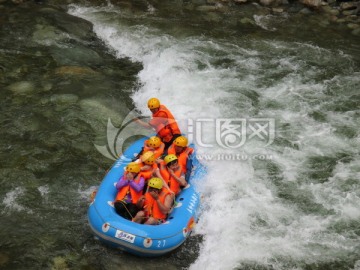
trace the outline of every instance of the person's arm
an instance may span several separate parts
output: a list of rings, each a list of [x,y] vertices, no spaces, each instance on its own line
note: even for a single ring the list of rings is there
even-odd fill
[[[135,189],[136,192],[141,192],[139,191],[143,190],[144,184],[145,184],[145,180],[144,177],[140,177],[140,181],[137,183],[134,181],[130,181],[130,186],[134,189]]]
[[[163,154],[165,149],[165,144],[163,143],[162,142],[158,150],[156,151],[160,153],[162,153],[159,155]]]
[[[146,200],[144,195],[142,195],[138,200],[136,204],[136,205],[138,208],[139,209],[143,209],[145,206]]]
[[[163,183],[163,186],[172,193],[174,193],[170,188],[167,183],[162,176],[158,167],[155,171],[155,175],[159,178],[162,179]]]
[[[192,153],[193,155],[194,149],[193,148],[189,147],[187,147],[185,151],[188,155],[189,157]]]
[[[170,211],[173,204],[174,200],[173,194],[169,193],[165,198],[165,199],[163,204],[158,197],[156,200],[157,205],[158,204],[160,211],[164,214],[168,214]]]
[[[182,175],[180,177],[176,176],[174,172],[172,171],[174,170],[169,169],[169,172],[172,177],[182,186],[183,186],[183,187],[187,185],[187,180],[186,182],[184,174],[180,174]]]
[[[164,112],[162,112],[157,115],[157,116],[152,118],[149,122],[149,125],[153,127],[153,128],[158,127],[164,128],[168,123],[168,117],[166,113]]]
[[[136,122],[143,127],[148,128],[152,128],[152,126],[148,123],[143,121],[138,118],[136,118],[135,121]]]
[[[127,185],[128,183],[128,179],[127,181],[123,175],[119,180],[116,185],[116,189],[119,190],[123,187]]]

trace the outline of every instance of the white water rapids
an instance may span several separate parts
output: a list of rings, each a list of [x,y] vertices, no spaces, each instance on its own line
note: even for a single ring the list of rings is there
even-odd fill
[[[113,7],[91,8],[72,6],[69,13],[93,22],[95,32],[118,57],[126,57],[143,64],[143,69],[138,75],[139,88],[134,90],[132,96],[135,106],[145,115],[149,115],[146,103],[149,97],[157,97],[180,119],[182,131],[189,134],[193,132],[188,126],[188,119],[192,120],[195,127],[201,123],[201,143],[213,146],[198,148],[198,155],[208,167],[209,173],[199,189],[202,195],[203,212],[194,233],[204,235],[198,257],[189,269],[236,269],[245,265],[264,266],[274,269],[303,269],[306,265],[327,263],[337,259],[357,261],[353,256],[359,249],[360,236],[353,227],[359,225],[360,213],[360,159],[359,155],[360,139],[359,130],[360,124],[359,111],[344,108],[357,92],[360,84],[360,73],[353,69],[351,57],[345,54],[306,43],[235,38],[228,40],[199,36],[178,37],[146,24],[146,18],[132,16],[131,23],[127,21],[129,15]],[[234,149],[221,147],[216,140],[216,119],[239,119],[249,121],[263,119],[274,119],[275,140],[266,148],[259,137],[254,140],[247,139],[241,147]],[[241,153],[240,161],[233,157]],[[193,142],[200,146],[194,135]]]

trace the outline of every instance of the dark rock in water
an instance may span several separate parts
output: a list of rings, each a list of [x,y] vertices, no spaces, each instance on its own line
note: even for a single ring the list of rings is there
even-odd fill
[[[71,48],[62,48],[52,47],[51,51],[52,55],[56,62],[60,65],[99,65],[103,63],[103,61],[99,54],[93,50],[89,49],[84,46],[79,45]]]
[[[44,8],[40,10],[43,15],[51,24],[68,33],[80,38],[96,38],[92,30],[93,27],[91,23],[83,19],[76,17],[70,15],[58,10],[50,8]]]

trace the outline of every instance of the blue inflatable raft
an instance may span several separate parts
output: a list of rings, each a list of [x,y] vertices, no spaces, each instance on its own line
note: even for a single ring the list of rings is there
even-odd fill
[[[200,198],[195,188],[195,183],[202,178],[206,171],[204,166],[192,154],[192,169],[188,181],[188,186],[184,188],[176,198],[173,210],[169,215],[166,222],[160,225],[145,225],[132,222],[123,218],[116,213],[113,204],[114,199],[117,193],[115,185],[124,172],[124,167],[129,163],[131,158],[135,156],[139,153],[147,137],[134,142],[115,163],[104,178],[88,210],[88,217],[90,226],[95,235],[102,241],[110,245],[139,256],[159,256],[174,250],[182,244],[190,234],[197,220],[199,212]]]

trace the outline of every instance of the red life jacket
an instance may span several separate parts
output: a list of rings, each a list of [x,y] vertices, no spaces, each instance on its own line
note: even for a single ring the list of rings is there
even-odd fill
[[[169,142],[175,134],[181,134],[181,132],[174,117],[170,111],[163,105],[160,105],[160,107],[158,111],[152,115],[153,117],[149,122],[150,125],[154,128],[157,133],[157,135],[161,138],[163,142]]]
[[[142,190],[138,192],[137,192],[129,185],[122,187],[118,192],[116,196],[115,201],[120,201],[124,199],[126,195],[130,192],[132,201],[132,203],[137,203],[138,200],[142,194],[143,193]],[[134,181],[137,183],[139,183],[141,177],[143,177],[142,173],[139,173],[133,181]]]
[[[156,219],[165,219],[167,216],[167,214],[164,214],[160,209],[157,202],[154,199],[150,194],[150,193],[147,192],[145,195],[145,211],[149,214],[147,215]],[[166,196],[167,196],[171,193],[166,188],[162,188],[162,190],[160,194],[159,195],[160,202],[164,204]]]
[[[194,152],[194,149],[190,147],[186,147],[184,151],[179,154],[176,154],[175,149],[175,147],[173,143],[168,149],[168,154],[173,154],[177,156],[179,165],[180,165],[184,173],[186,173],[187,169],[186,167],[189,156],[190,155]]]

